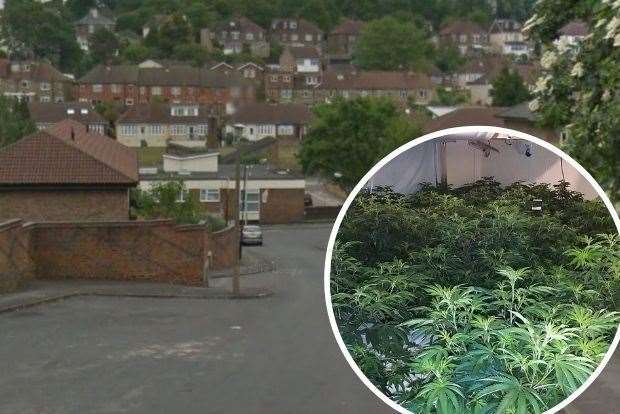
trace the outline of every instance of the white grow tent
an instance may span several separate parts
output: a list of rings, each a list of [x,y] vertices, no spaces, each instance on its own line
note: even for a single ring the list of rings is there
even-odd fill
[[[517,139],[494,132],[482,132],[477,134],[450,135],[425,142],[414,147],[397,156],[377,172],[365,186],[371,189],[377,186],[390,186],[395,191],[402,193],[413,193],[418,191],[421,183],[429,183],[437,185],[442,183],[457,187],[474,182],[484,177],[492,177],[502,185],[509,185],[515,182],[556,184],[563,179],[571,184],[569,189],[583,193],[585,198],[592,199],[599,196],[587,180],[574,167],[552,152],[527,140]]]

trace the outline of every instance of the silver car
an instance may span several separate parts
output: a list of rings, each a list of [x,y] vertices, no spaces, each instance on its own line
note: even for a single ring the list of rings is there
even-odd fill
[[[252,245],[250,244],[259,245],[263,245],[263,237],[261,228],[257,225],[244,225],[242,231],[241,242],[245,245]]]

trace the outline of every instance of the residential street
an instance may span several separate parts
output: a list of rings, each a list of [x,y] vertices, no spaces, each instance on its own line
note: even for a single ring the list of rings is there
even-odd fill
[[[277,226],[264,229],[265,246],[251,248],[255,254],[264,254],[276,262],[277,270],[271,273],[243,277],[242,286],[266,286],[275,292],[270,298],[242,300],[125,298],[84,296],[0,315],[0,413],[40,414],[103,413],[385,413],[393,412],[366,389],[347,365],[333,338],[324,309],[322,276],[324,252],[330,229],[328,224]],[[567,414],[612,414],[620,412],[610,404],[619,394],[617,358],[615,363]],[[212,281],[217,285],[227,285],[231,280],[225,278]]]
[[[0,413],[303,413],[391,413],[390,409],[368,391],[351,370],[342,356],[333,338],[324,309],[323,290],[323,270],[324,250],[331,226],[282,226],[265,230],[265,247],[255,247],[274,257],[278,267],[275,273],[243,277],[242,286],[268,286],[275,294],[267,299],[217,300],[81,297],[0,315]],[[218,279],[214,283],[229,283],[229,279]]]

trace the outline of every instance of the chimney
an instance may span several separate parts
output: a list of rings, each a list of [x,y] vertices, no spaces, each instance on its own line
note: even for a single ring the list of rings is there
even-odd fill
[[[75,141],[75,132],[73,128],[74,127],[71,127],[70,136],[71,140],[74,141]]]

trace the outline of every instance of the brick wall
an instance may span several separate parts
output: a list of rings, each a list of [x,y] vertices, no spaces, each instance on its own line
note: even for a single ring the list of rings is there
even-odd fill
[[[117,190],[0,190],[0,220],[20,218],[26,221],[55,221],[78,220],[126,220],[129,216],[129,198],[127,189],[119,189]]]
[[[304,189],[269,189],[261,191],[261,201],[260,222],[264,224],[281,224],[300,221],[304,220]],[[268,193],[265,195],[265,191]]]
[[[22,286],[33,277],[34,265],[31,258],[30,251],[30,232],[22,226],[21,220],[12,220],[0,224],[0,293],[5,293],[13,291]]]

